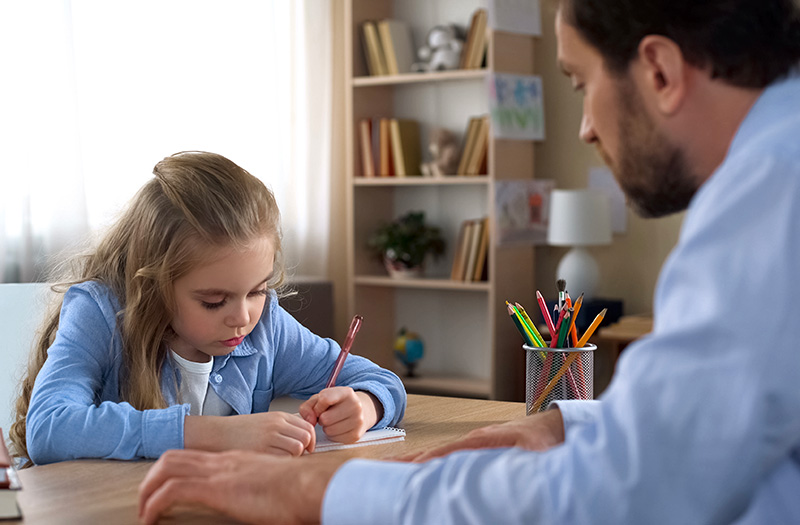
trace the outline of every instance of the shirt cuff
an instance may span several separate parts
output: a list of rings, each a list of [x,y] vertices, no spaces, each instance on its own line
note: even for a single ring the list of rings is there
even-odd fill
[[[554,400],[548,406],[548,410],[556,407],[560,410],[564,424],[565,434],[570,427],[580,424],[595,421],[599,418],[601,407],[601,401],[597,400]]]
[[[142,420],[142,457],[149,458],[159,458],[167,449],[184,449],[184,426],[185,418],[189,413],[190,404],[182,405],[174,405],[164,409],[144,410]]]
[[[397,502],[395,495],[400,494],[415,470],[419,468],[418,464],[386,461],[363,460],[357,459],[348,462],[338,469],[328,486],[323,500],[322,521],[323,525],[368,525],[377,523],[388,524],[395,516],[392,510]]]

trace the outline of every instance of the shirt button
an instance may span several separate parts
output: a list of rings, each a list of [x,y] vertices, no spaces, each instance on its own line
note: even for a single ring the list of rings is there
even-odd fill
[[[222,382],[222,376],[218,374],[214,374],[212,379],[214,383],[218,384]]]

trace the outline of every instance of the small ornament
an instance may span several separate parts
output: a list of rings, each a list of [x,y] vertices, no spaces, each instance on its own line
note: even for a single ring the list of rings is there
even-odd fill
[[[394,352],[397,357],[406,368],[406,377],[415,377],[414,371],[418,362],[424,356],[424,344],[416,333],[408,331],[404,326],[399,332],[394,345]]]

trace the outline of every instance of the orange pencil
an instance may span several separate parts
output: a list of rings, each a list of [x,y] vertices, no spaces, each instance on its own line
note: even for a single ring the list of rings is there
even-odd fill
[[[577,331],[575,327],[575,324],[577,317],[582,305],[584,295],[582,292],[573,305],[570,298],[567,298],[568,306],[573,306],[574,310],[573,316],[571,321],[570,332],[571,338],[574,346],[577,346],[578,340],[577,335]]]
[[[602,321],[608,309],[604,308],[595,318],[580,339],[577,345],[577,348],[582,348]]]

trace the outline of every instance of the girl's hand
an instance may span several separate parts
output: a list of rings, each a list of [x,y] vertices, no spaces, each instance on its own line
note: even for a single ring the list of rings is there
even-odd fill
[[[252,414],[221,417],[211,416],[187,416],[185,420],[184,439],[185,448],[212,451],[220,451],[236,449],[263,452],[276,455],[301,456],[306,450],[313,453],[316,437],[314,426],[297,415],[276,411]]]
[[[370,428],[382,418],[382,405],[372,394],[362,391],[355,392],[351,387],[334,387],[325,389],[311,397],[300,406],[299,411],[301,417],[308,423],[312,425],[319,423],[328,437],[332,440],[343,443],[352,443],[356,441]]]

